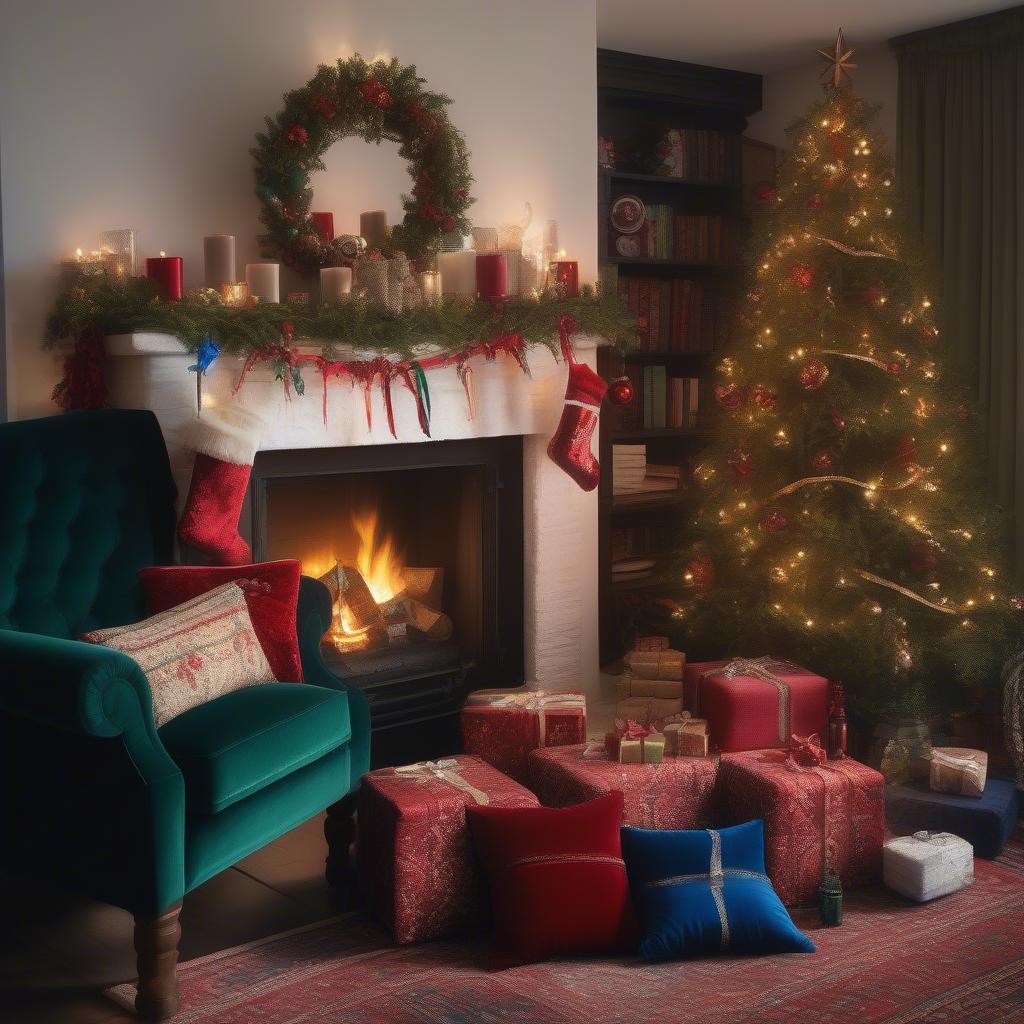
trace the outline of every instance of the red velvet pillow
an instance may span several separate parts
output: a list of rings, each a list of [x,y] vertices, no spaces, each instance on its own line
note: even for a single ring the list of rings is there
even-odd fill
[[[623,793],[611,792],[588,802],[563,808],[508,808],[469,805],[467,809],[477,849],[488,875],[497,934],[491,961],[492,968],[510,967],[558,956],[624,954],[636,952],[638,936],[620,844]]]
[[[144,568],[139,573],[149,614],[153,615],[205,593],[228,582],[237,582],[242,586],[253,627],[276,679],[282,682],[302,682],[302,673],[296,630],[296,614],[301,567],[297,560],[282,560],[252,565],[230,566],[173,566]]]

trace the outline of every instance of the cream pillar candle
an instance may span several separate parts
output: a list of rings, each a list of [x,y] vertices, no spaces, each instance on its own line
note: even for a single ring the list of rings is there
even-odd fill
[[[385,244],[388,238],[387,212],[382,210],[364,212],[360,214],[360,236],[366,240],[368,250],[381,249]]]
[[[476,282],[476,252],[472,251],[447,252],[438,253],[438,266],[441,276],[444,294],[451,294],[475,298],[477,289]]]
[[[261,303],[279,303],[279,264],[272,262],[260,262],[246,265],[245,275],[250,297],[257,299]]]
[[[342,301],[351,293],[353,276],[351,267],[328,267],[320,270],[321,303],[326,305]]]
[[[204,237],[204,271],[205,287],[219,289],[224,284],[236,282],[235,239],[233,235],[219,234]]]

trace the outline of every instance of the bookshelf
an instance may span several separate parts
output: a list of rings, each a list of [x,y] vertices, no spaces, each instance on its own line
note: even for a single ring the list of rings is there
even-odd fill
[[[747,117],[761,108],[761,76],[600,49],[597,56],[598,136],[614,141],[614,167],[598,167],[598,258],[605,286],[617,289],[642,320],[642,337],[636,345],[598,349],[598,367],[606,378],[628,375],[637,395],[627,409],[605,406],[599,440],[602,475],[599,493],[600,628],[602,665],[617,659],[629,647],[629,608],[664,584],[667,558],[685,539],[686,510],[692,505],[687,472],[708,438],[703,417],[708,382],[727,313],[734,306],[739,278],[739,250],[744,227],[743,133]],[[612,226],[612,206],[622,197],[636,197],[644,206],[646,224],[637,232],[619,232]],[[635,446],[644,446],[647,470],[639,471]],[[680,478],[676,490],[643,491],[675,479]],[[654,562],[649,571],[621,567]],[[637,472],[654,472],[640,484]]]

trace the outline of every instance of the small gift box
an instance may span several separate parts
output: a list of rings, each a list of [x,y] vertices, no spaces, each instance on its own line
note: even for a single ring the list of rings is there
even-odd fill
[[[632,719],[645,724],[671,717],[683,712],[683,701],[681,697],[673,698],[643,697],[631,696],[617,702],[615,712],[616,718],[626,720]]]
[[[644,679],[682,682],[684,676],[685,656],[682,652],[673,650],[651,651],[634,650],[625,656],[634,679]]]
[[[606,733],[606,747],[609,757],[623,764],[658,764],[664,759],[666,738],[663,734],[636,721],[631,720],[624,724],[617,722],[617,731]]]
[[[625,673],[620,679],[624,680],[629,692],[621,694],[624,698],[633,697],[680,700],[683,696],[683,685],[681,680],[663,679],[652,679],[634,676],[630,673]]]
[[[642,652],[657,651],[665,651],[669,649],[670,643],[668,637],[660,636],[647,636],[645,637],[638,637],[635,642],[634,650]]]
[[[468,696],[460,718],[464,753],[479,756],[496,768],[518,781],[525,779],[527,757],[533,749],[586,742],[586,700],[582,691],[505,690],[490,689],[473,692]]]
[[[883,845],[883,881],[890,889],[916,902],[925,902],[959,890],[971,884],[974,878],[974,851],[972,845],[966,840],[947,832],[920,831],[911,835],[891,839]]]
[[[956,794],[980,798],[984,792],[987,775],[988,754],[983,751],[959,747],[935,747],[931,750],[930,773],[930,787],[933,791]]]
[[[666,741],[666,756],[707,757],[709,749],[709,732],[707,720],[691,718],[685,711],[677,720],[665,722],[661,727]]]

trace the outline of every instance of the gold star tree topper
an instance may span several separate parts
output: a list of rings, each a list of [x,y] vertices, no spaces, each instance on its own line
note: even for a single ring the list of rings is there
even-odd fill
[[[850,70],[856,69],[857,65],[850,60],[854,52],[853,48],[848,49],[844,39],[841,27],[831,50],[816,50],[821,58],[829,65],[822,74],[823,83],[829,83],[838,88],[844,84],[843,79],[845,75],[847,82],[851,80]]]

